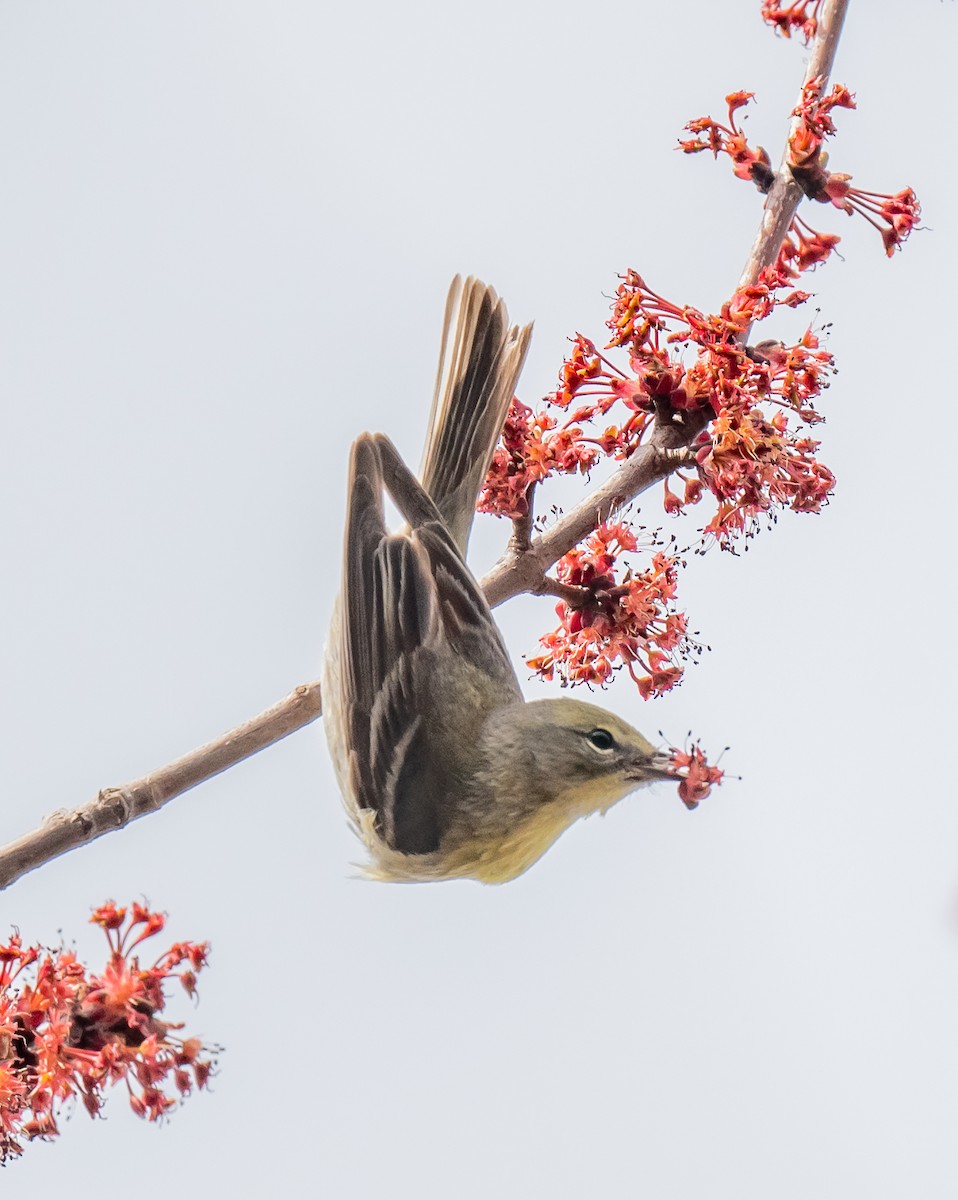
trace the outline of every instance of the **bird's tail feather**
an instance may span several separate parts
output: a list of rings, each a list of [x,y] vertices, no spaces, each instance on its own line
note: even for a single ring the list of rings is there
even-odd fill
[[[461,552],[465,553],[479,492],[490,465],[528,348],[533,326],[509,326],[506,307],[493,288],[474,278],[454,278],[447,299],[438,372],[427,441],[420,475],[423,485],[435,503]]]

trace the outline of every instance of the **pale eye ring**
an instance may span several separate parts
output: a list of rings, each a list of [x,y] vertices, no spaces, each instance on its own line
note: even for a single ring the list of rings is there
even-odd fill
[[[595,728],[587,735],[587,739],[592,747],[603,753],[611,752],[615,747],[616,743],[614,737],[608,730],[601,728]]]

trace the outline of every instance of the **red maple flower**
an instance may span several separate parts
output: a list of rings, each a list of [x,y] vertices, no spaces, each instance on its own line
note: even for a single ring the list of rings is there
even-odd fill
[[[553,473],[587,473],[601,453],[594,440],[586,437],[572,418],[559,427],[557,418],[544,409],[535,413],[514,397],[477,505],[478,511],[515,519],[528,513],[530,489]]]
[[[838,235],[823,233],[814,230],[805,222],[796,216],[791,223],[780,249],[776,265],[783,277],[796,279],[801,272],[811,270],[827,260],[841,240]]]
[[[820,75],[804,84],[802,95],[792,114],[796,119],[789,136],[789,165],[793,168],[807,165],[810,159],[819,155],[824,139],[837,133],[831,113],[836,108],[855,109],[855,96],[843,85],[836,83],[828,94],[823,94],[826,79]]]
[[[165,916],[136,903],[128,909],[109,902],[96,910],[90,920],[103,928],[110,946],[110,956],[101,974],[90,972],[70,951],[24,947],[17,933],[0,950],[0,1162],[22,1153],[22,1139],[49,1138],[58,1134],[57,1113],[65,1101],[78,1098],[92,1116],[100,1112],[107,1086],[124,1082],[134,1111],[152,1121],[165,1116],[192,1088],[205,1086],[213,1066],[198,1038],[182,1040],[174,1032],[182,1027],[163,1020],[166,981],[176,978],[193,995],[197,973],[205,965],[208,949],[205,943],[177,943],[146,968],[132,951],[164,928]]]
[[[719,500],[718,510],[703,532],[708,537],[714,537],[723,548],[729,548],[738,535],[752,536],[757,532],[759,517],[773,515],[774,507],[787,507],[797,512],[819,512],[834,488],[834,476],[815,456],[819,443],[809,438],[797,436],[788,430],[787,413],[780,412],[769,418],[758,408],[748,410],[730,410],[720,415],[713,424],[709,439],[697,452],[700,479]]]
[[[656,550],[648,569],[639,573],[627,567],[620,581],[617,577],[621,556],[638,549],[638,537],[627,523],[602,524],[579,547],[563,557],[557,565],[557,578],[569,594],[555,605],[560,627],[539,639],[545,653],[527,660],[527,664],[545,679],[557,678],[565,685],[581,683],[604,685],[616,669],[624,665],[644,696],[658,695],[676,685],[682,676],[680,661],[696,648],[688,639],[686,617],[675,610],[678,559]]]
[[[706,116],[692,120],[684,127],[696,137],[679,142],[679,148],[686,153],[696,153],[709,149],[717,159],[720,152],[727,154],[732,161],[734,174],[738,177],[754,183],[762,193],[768,192],[775,177],[768,154],[761,146],[752,148],[735,122],[735,112],[753,99],[754,93],[739,90],[725,97],[728,108],[728,125],[723,125]]]
[[[671,752],[672,768],[680,779],[679,794],[688,809],[693,809],[710,793],[712,786],[720,785],[725,773],[716,766],[710,766],[700,747],[696,743],[690,751],[683,751],[673,748]]]
[[[837,83],[827,95],[823,95],[824,80],[820,75],[805,86],[800,104],[792,111],[796,119],[789,136],[789,165],[792,175],[807,197],[821,203],[830,203],[850,215],[860,214],[880,232],[888,256],[901,246],[920,218],[920,205],[912,189],[907,188],[893,195],[866,191],[850,186],[851,175],[827,171],[823,140],[836,132],[832,112],[836,107],[855,108],[854,96],[843,86]],[[823,248],[818,246],[813,263],[822,260],[816,253]],[[792,264],[796,265],[796,256],[792,255]]]
[[[851,187],[849,175],[825,172],[817,182],[813,191],[808,193],[811,198],[823,203],[830,203],[850,215],[857,213],[865,218],[881,235],[886,252],[889,257],[901,246],[920,219],[921,209],[917,197],[910,187],[892,195],[864,191]]]
[[[705,540],[730,550],[739,536],[751,537],[783,507],[798,512],[819,512],[831,496],[835,476],[817,458],[819,444],[800,428],[821,423],[817,399],[829,381],[834,362],[810,328],[792,344],[770,337],[749,346],[752,327],[779,309],[798,307],[810,298],[794,281],[827,260],[841,239],[794,218],[773,265],[766,266],[752,284],[738,288],[716,314],[675,303],[654,292],[634,269],[621,276],[608,323],[609,341],[603,351],[580,333],[560,372],[559,386],[536,415],[515,402],[480,500],[480,509],[516,518],[528,514],[531,488],[554,472],[588,471],[603,457],[627,459],[656,431],[658,447],[677,448],[675,481],[663,480],[663,508],[673,516],[711,492],[718,508],[702,530]],[[920,219],[920,206],[911,188],[890,196],[852,188],[847,175],[827,172],[823,141],[835,133],[834,110],[855,107],[854,96],[840,83],[827,92],[821,75],[805,85],[789,138],[788,167],[809,198],[861,214],[880,230],[888,254],[903,242]],[[536,671],[569,682],[605,683],[617,667],[635,662],[634,631],[626,630],[612,603],[624,585],[583,579],[572,585],[585,590],[559,602],[560,627],[541,640],[545,652],[529,661]],[[735,116],[753,95],[742,90],[727,95],[728,124],[703,117],[687,124],[694,137],[682,143],[683,150],[729,154],[738,173],[766,190],[773,180],[767,154],[749,147]],[[628,666],[643,695],[657,694],[674,685],[681,673],[658,638],[644,634],[642,674]],[[818,4],[764,5],[764,16],[783,32],[814,30]],[[559,585],[583,566],[576,556],[595,552],[580,547],[560,563]],[[627,362],[614,362],[614,350],[624,351]],[[694,461],[695,476],[677,469]]]
[[[798,0],[790,4],[778,4],[771,0],[762,0],[762,19],[775,28],[776,32],[787,38],[791,36],[793,30],[798,31],[807,45],[817,32],[817,14],[822,0]]]
[[[480,502],[480,509],[513,516],[524,512],[530,486],[554,471],[589,469],[600,455],[628,458],[654,424],[684,412],[704,430],[693,445],[698,478],[678,473],[685,495],[664,484],[665,511],[674,515],[709,491],[720,501],[715,517],[705,526],[705,535],[729,549],[737,535],[756,533],[758,518],[783,506],[798,511],[818,511],[830,493],[834,477],[815,458],[816,443],[789,429],[786,411],[807,425],[821,422],[815,401],[827,383],[834,363],[810,328],[792,345],[771,339],[749,348],[744,341],[745,331],[780,307],[795,307],[808,297],[790,286],[796,270],[780,265],[765,270],[754,285],[738,289],[716,315],[673,302],[654,292],[634,270],[620,278],[609,321],[610,348],[628,351],[628,372],[618,367],[588,339],[578,334],[560,375],[560,387],[547,401],[549,408],[566,410],[562,425],[547,409],[535,415],[515,401]],[[531,660],[537,671],[559,674],[567,682],[604,683],[618,664],[628,661],[627,642],[614,649],[600,621],[584,617],[597,606],[591,602],[576,606],[578,614],[560,613],[564,625],[546,637],[546,653]],[[618,401],[625,407],[627,418],[590,437],[583,426],[610,413]],[[677,676],[657,675],[650,660],[640,690],[647,694],[662,692]],[[578,561],[566,559],[558,579],[589,587],[592,581],[573,578]],[[786,412],[770,418],[760,406],[775,405]],[[815,232],[798,231],[809,245]],[[579,637],[574,648],[567,643],[570,633]],[[695,353],[690,361],[683,360],[683,351]]]

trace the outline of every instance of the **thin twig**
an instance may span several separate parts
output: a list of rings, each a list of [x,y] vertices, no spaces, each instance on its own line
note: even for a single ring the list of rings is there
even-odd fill
[[[704,428],[704,419],[656,429],[650,442],[639,447],[613,476],[536,538],[524,554],[508,553],[479,581],[491,607],[495,607],[516,595],[539,590],[542,579],[556,561],[571,550],[594,529],[648,488],[686,462],[688,443]]]
[[[636,495],[665,475],[672,469],[652,443],[640,447],[614,475],[539,536],[533,539],[528,550],[518,555],[507,553],[479,582],[491,607],[495,607],[516,595],[539,591],[548,570],[593,530]]]
[[[128,785],[102,790],[94,800],[74,810],[54,813],[37,829],[0,849],[0,891],[29,871],[161,807],[179,795],[316,720],[322,712],[319,682],[304,684],[276,705],[212,742]],[[610,479],[537,538],[532,538],[532,496],[527,520],[515,522],[509,547],[502,559],[480,582],[491,607],[524,592],[556,594],[556,581],[547,579],[547,571],[598,525],[687,460],[687,447],[705,424],[683,423],[678,413],[675,420],[657,423],[653,436]],[[767,197],[762,223],[739,286],[753,284],[764,267],[774,262],[802,195],[784,163]],[[825,0],[804,81],[829,76],[849,0]]]
[[[531,538],[534,521],[534,513],[536,486],[535,480],[529,486],[526,492],[526,511],[520,516],[513,519],[513,529],[509,544],[509,549],[513,555],[519,555],[527,551],[531,546]]]
[[[766,200],[759,230],[747,260],[738,287],[742,288],[754,285],[763,269],[773,264],[804,194],[793,178],[788,165],[789,151],[787,142],[780,166]],[[817,19],[818,24],[803,82],[803,87],[820,75],[826,81],[830,76],[849,0],[825,0]]]
[[[594,598],[595,594],[590,589],[577,585],[565,583],[549,575],[545,575],[539,587],[537,595],[549,595],[563,600],[573,608],[581,608],[588,601]]]
[[[103,789],[94,800],[74,810],[56,812],[47,817],[39,828],[4,847],[0,852],[0,891],[34,868],[160,808],[173,799],[315,720],[321,715],[322,707],[319,682],[296,687],[292,694],[269,709],[218,738],[154,772],[121,787]]]

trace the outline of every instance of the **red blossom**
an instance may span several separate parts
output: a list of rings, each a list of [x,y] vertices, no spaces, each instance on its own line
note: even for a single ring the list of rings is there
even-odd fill
[[[570,594],[556,605],[559,627],[539,640],[545,652],[528,660],[528,665],[545,679],[558,678],[564,685],[582,683],[603,685],[618,667],[625,667],[644,695],[660,694],[679,683],[683,670],[677,663],[693,648],[688,639],[686,617],[674,609],[679,560],[657,550],[647,571],[635,572],[626,567],[620,582],[617,578],[621,555],[638,550],[638,539],[627,523],[602,524],[582,545],[565,556],[557,563],[557,580]]]
[[[587,439],[579,427],[569,422],[559,427],[557,418],[544,409],[537,414],[514,398],[477,506],[479,511],[514,519],[527,514],[531,487],[554,473],[587,473],[600,455],[593,439]]]
[[[654,292],[634,270],[620,278],[609,321],[610,343],[604,353],[580,333],[560,373],[560,386],[538,414],[514,401],[480,501],[480,509],[514,517],[527,513],[530,488],[553,472],[589,469],[601,455],[628,458],[658,422],[670,423],[678,412],[702,430],[692,447],[698,477],[679,474],[683,495],[664,482],[664,508],[671,514],[699,501],[707,489],[719,505],[704,535],[729,549],[737,536],[755,533],[758,519],[784,506],[796,511],[818,511],[830,495],[834,477],[814,457],[818,445],[789,426],[789,415],[803,424],[818,424],[817,398],[828,383],[833,360],[810,328],[792,345],[771,339],[750,347],[743,342],[747,330],[780,308],[793,308],[808,297],[791,286],[797,269],[780,264],[764,270],[755,284],[738,289],[716,315],[675,303]],[[562,625],[542,642],[547,653],[532,658],[533,669],[574,682],[604,683],[629,656],[630,644],[610,636],[619,630],[609,611],[592,597],[561,609]],[[646,660],[640,691],[656,695],[676,682],[670,659],[663,664]],[[592,580],[575,578],[581,549],[563,561],[558,580],[597,589]],[[625,418],[589,436],[586,426],[608,416],[621,403]],[[616,348],[627,352],[628,369],[619,368],[607,355]],[[819,234],[796,227],[806,247]],[[772,417],[764,410],[768,404],[783,411]],[[813,251],[805,249],[803,266],[810,261]]]
[[[820,233],[796,216],[791,224],[780,249],[776,265],[783,278],[797,278],[801,272],[811,270],[826,261],[841,240],[839,236],[832,234]]]
[[[833,113],[836,108],[856,108],[854,95],[843,85],[836,83],[826,95],[824,76],[818,76],[804,84],[801,99],[792,114],[795,119],[789,134],[787,163],[793,177],[809,199],[832,204],[849,214],[859,213],[879,230],[888,256],[901,246],[920,218],[920,206],[912,189],[905,189],[893,195],[865,191],[850,187],[850,175],[828,172],[823,147],[825,139],[836,134]],[[688,154],[710,149],[715,157],[724,152],[732,159],[735,175],[754,182],[762,192],[768,192],[775,177],[767,154],[761,147],[751,148],[735,121],[734,113],[752,99],[753,93],[741,91],[726,96],[729,125],[723,125],[707,117],[696,118],[685,127],[696,136],[680,143],[680,148]],[[825,260],[839,240],[835,235],[819,234],[797,221],[793,223],[779,254],[775,270],[776,286]],[[814,31],[817,5],[812,5],[811,15],[806,15],[807,3],[784,6],[764,4],[763,17],[787,36],[792,28]]]
[[[804,299],[804,293],[781,295],[789,280],[766,272],[756,285],[738,290],[717,315],[707,315],[689,306],[677,306],[651,291],[637,273],[628,272],[619,287],[609,324],[614,344],[627,345],[638,388],[667,417],[676,410],[704,414],[709,428],[695,444],[699,486],[688,488],[683,501],[665,484],[665,508],[670,513],[698,500],[704,486],[719,500],[719,509],[705,531],[727,548],[738,534],[754,532],[756,518],[782,505],[797,511],[818,511],[830,492],[834,478],[814,457],[815,444],[790,429],[785,412],[770,418],[760,406],[768,403],[790,411],[805,425],[821,421],[814,403],[828,381],[833,359],[809,328],[793,346],[773,340],[751,349],[741,343],[744,331],[783,304],[790,307]],[[692,346],[698,355],[686,369],[670,347]]]
[[[579,333],[560,372],[559,385],[536,414],[515,400],[480,500],[480,509],[516,519],[529,516],[532,488],[553,473],[588,471],[602,458],[627,459],[656,434],[656,446],[688,447],[687,458],[679,448],[675,468],[693,463],[694,475],[677,469],[662,481],[665,512],[677,515],[710,492],[718,506],[703,531],[705,542],[732,549],[738,536],[750,537],[782,508],[818,513],[831,496],[835,477],[817,458],[818,444],[802,427],[819,424],[818,398],[829,383],[834,361],[809,328],[792,344],[772,337],[748,345],[752,327],[780,310],[797,308],[810,297],[795,281],[828,259],[841,239],[794,218],[774,263],[763,268],[755,282],[739,288],[714,314],[671,301],[653,291],[635,270],[621,275],[608,323],[609,339],[603,350]],[[626,591],[641,598],[655,570],[614,581],[616,553],[601,570],[596,545],[589,540],[560,562],[557,583],[574,590],[559,603],[560,627],[541,640],[545,652],[529,660],[535,670],[568,683],[604,684],[618,667],[626,665],[643,695],[655,695],[675,685],[682,671],[672,659],[682,637],[671,640],[675,622],[634,628],[627,623]],[[834,110],[855,107],[854,96],[841,84],[826,92],[823,76],[805,85],[789,138],[788,167],[809,197],[861,214],[880,229],[888,254],[903,242],[920,218],[920,208],[911,188],[890,196],[853,189],[847,176],[826,171],[823,142],[835,132]],[[750,148],[735,118],[753,95],[741,90],[727,95],[728,124],[701,117],[686,126],[694,137],[682,143],[683,150],[729,154],[737,173],[767,190],[773,178],[767,154]],[[763,16],[787,36],[797,28],[810,35],[817,19],[818,4],[764,5]]]
[[[796,118],[789,136],[790,167],[806,165],[810,158],[818,156],[824,139],[837,133],[831,113],[836,108],[855,109],[855,96],[843,85],[835,83],[830,93],[822,95],[826,80],[820,75],[804,84],[801,98],[791,115]]]
[[[754,183],[763,193],[769,190],[774,179],[774,175],[768,154],[762,147],[751,147],[735,121],[735,112],[753,99],[754,93],[739,90],[726,96],[729,125],[723,125],[708,117],[701,117],[688,122],[685,128],[695,136],[679,143],[679,148],[686,153],[695,153],[709,149],[715,158],[720,153],[728,154],[733,164],[734,174],[738,177]]]
[[[793,434],[788,428],[787,415],[781,411],[768,419],[759,408],[746,411],[730,411],[719,416],[714,422],[708,442],[699,449],[697,456],[701,480],[719,500],[718,510],[703,532],[728,549],[738,535],[752,536],[757,530],[759,518],[772,512],[775,506],[787,507],[797,512],[819,512],[834,488],[834,477],[829,469],[816,460],[817,441]]]
[[[886,253],[889,257],[901,246],[920,219],[921,208],[913,189],[907,188],[894,195],[868,192],[850,187],[850,176],[824,173],[814,191],[808,193],[811,198],[824,203],[830,203],[850,215],[857,213],[865,218],[881,234]]]
[[[165,983],[176,976],[193,992],[196,972],[206,963],[207,944],[178,943],[147,968],[130,952],[163,929],[166,917],[137,903],[127,908],[109,902],[95,910],[90,921],[103,927],[111,952],[102,973],[89,972],[70,951],[23,947],[18,934],[0,949],[0,1162],[22,1153],[22,1140],[53,1137],[58,1133],[57,1114],[65,1101],[78,1098],[91,1116],[100,1113],[106,1086],[125,1083],[133,1111],[153,1121],[165,1116],[193,1087],[203,1087],[213,1066],[196,1037],[183,1042],[174,1032],[180,1027],[159,1019],[165,1005]],[[191,969],[177,970],[186,961]]]
[[[791,36],[793,30],[799,32],[806,46],[817,32],[817,14],[822,0],[798,0],[790,4],[778,4],[771,0],[762,0],[762,19],[775,28],[776,32],[787,38]]]
[[[685,502],[675,493],[670,489],[668,477],[663,481],[664,491],[664,495],[663,506],[667,514],[674,515],[682,512]]]
[[[901,246],[920,219],[920,205],[912,189],[907,188],[893,195],[866,191],[850,186],[851,175],[828,171],[823,150],[824,139],[836,133],[832,112],[836,107],[855,108],[854,96],[843,85],[835,84],[829,94],[823,96],[824,80],[820,75],[804,86],[802,98],[792,114],[796,118],[789,136],[789,165],[792,175],[807,197],[818,202],[831,204],[850,215],[857,213],[879,230],[888,256]],[[800,263],[802,248],[793,253],[787,244],[782,253],[798,270],[805,269]],[[814,247],[811,264],[823,260],[832,247]]]
[[[694,745],[690,751],[681,751],[673,748],[671,752],[671,768],[680,779],[679,794],[688,809],[694,809],[710,792],[712,787],[720,785],[725,773],[716,766],[709,765],[704,754],[698,745]]]
[[[606,398],[616,390],[623,402],[642,415],[642,432],[653,427],[656,415],[666,422],[681,411],[705,427],[693,446],[699,479],[692,481],[679,474],[686,491],[682,498],[665,482],[664,507],[670,514],[698,501],[706,488],[718,499],[718,508],[704,533],[727,549],[740,534],[754,534],[758,519],[783,506],[796,511],[819,511],[832,491],[834,476],[816,460],[817,443],[790,427],[789,414],[803,424],[820,423],[816,402],[832,371],[832,357],[810,328],[791,346],[772,339],[749,348],[743,341],[745,331],[780,307],[794,307],[808,297],[789,288],[796,271],[779,267],[764,271],[756,284],[737,291],[717,314],[708,315],[690,306],[680,306],[653,292],[636,272],[626,272],[617,291],[609,323],[611,346],[628,350],[630,375],[626,375],[580,337],[575,353],[590,363],[589,371],[564,371],[565,378],[578,375],[577,391],[602,387]],[[571,652],[561,630],[549,636],[549,653],[533,661],[549,671],[563,654],[573,662],[568,681],[604,682],[617,660],[589,622],[585,626],[593,631]],[[657,677],[650,664],[642,691],[662,691],[670,676]],[[690,366],[682,360],[683,347],[695,352]],[[783,411],[769,416],[764,406],[772,405]],[[810,244],[815,232],[801,233]],[[608,453],[615,439],[600,447]]]

